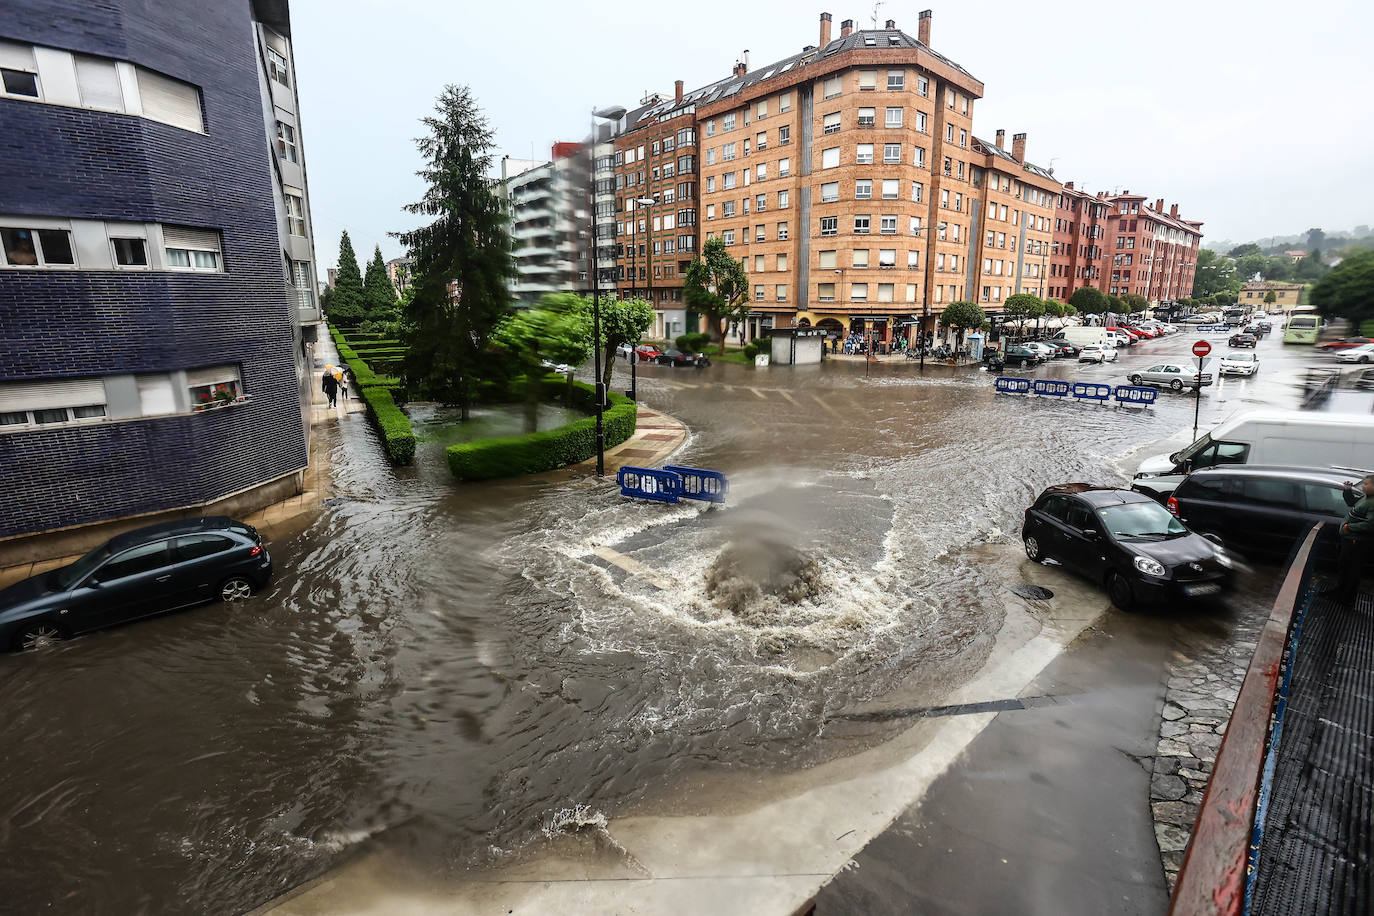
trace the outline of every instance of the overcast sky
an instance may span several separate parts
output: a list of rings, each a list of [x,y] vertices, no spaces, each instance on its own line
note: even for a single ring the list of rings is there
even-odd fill
[[[985,82],[985,97],[974,106],[975,133],[991,139],[996,129],[1028,133],[1028,158],[1088,191],[1121,189],[1179,204],[1182,216],[1203,221],[1207,240],[1246,240],[1321,226],[1329,232],[1374,222],[1373,5],[1342,0],[1237,3],[1200,0],[1123,4],[1076,0],[1047,4],[990,0],[977,4],[884,2],[877,15],[915,36],[919,9],[934,8],[931,46]],[[584,137],[592,106],[632,105],[650,89],[669,93],[679,77],[689,90],[724,77],[745,48],[753,70],[817,42],[820,11],[832,12],[836,38],[843,18],[871,28],[873,5],[809,5],[781,0],[698,0],[694,3],[584,3],[553,0],[490,2],[295,0],[291,11],[315,238],[321,264],[335,264],[340,231],[348,229],[361,261],[379,244],[387,259],[403,253],[388,233],[412,225],[402,206],[421,195],[413,139],[444,83],[469,84],[495,128],[498,156],[547,158],[551,142]]]

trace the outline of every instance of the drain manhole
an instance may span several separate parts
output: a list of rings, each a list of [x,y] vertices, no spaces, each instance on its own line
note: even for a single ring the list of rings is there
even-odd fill
[[[1034,585],[1020,584],[1011,587],[1011,591],[1018,596],[1028,600],[1048,600],[1054,597],[1054,593],[1049,589]]]

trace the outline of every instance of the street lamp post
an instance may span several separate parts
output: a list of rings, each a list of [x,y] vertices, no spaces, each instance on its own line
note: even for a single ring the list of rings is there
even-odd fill
[[[596,159],[595,155],[598,120],[616,121],[627,113],[625,107],[615,106],[592,111],[592,129],[589,141],[591,234],[589,248],[590,269],[592,280],[594,374],[595,406],[596,470],[597,477],[605,476],[603,407],[605,394],[602,378],[600,352],[600,303],[598,259],[598,225],[596,185]]]

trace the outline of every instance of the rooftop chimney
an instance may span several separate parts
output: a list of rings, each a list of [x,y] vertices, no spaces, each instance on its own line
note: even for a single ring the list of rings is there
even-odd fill
[[[841,22],[841,33],[840,34],[841,38],[849,36],[853,30],[853,20],[848,19]]]
[[[896,25],[895,20],[891,19],[886,20],[885,27],[888,30],[896,30]]]
[[[1164,211],[1164,199],[1161,198],[1156,200],[1155,211],[1162,214]]]
[[[1012,156],[1019,162],[1025,162],[1025,151],[1027,134],[1024,132],[1012,135]]]
[[[923,44],[930,48],[932,11],[928,9],[920,12],[918,19],[918,40]]]
[[[742,61],[736,61],[733,72],[735,76],[744,76],[747,72],[747,65]]]
[[[1000,148],[1004,147],[1005,134],[1005,130],[999,128],[996,132],[996,145]]]
[[[1178,204],[1172,204],[1170,208],[1170,213],[1169,215],[1173,218],[1177,219],[1179,214],[1178,211]]]
[[[675,102],[680,103],[683,98],[684,81],[680,79],[675,81]]]
[[[830,12],[822,12],[820,18],[819,47],[823,49],[828,45],[831,40],[831,26],[832,18]]]
[[[1074,181],[1070,181],[1065,184],[1065,188],[1070,190],[1074,190],[1075,185]]]

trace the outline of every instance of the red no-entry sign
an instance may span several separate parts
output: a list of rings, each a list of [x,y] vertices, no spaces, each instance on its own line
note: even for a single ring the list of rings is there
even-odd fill
[[[1203,357],[1210,353],[1211,347],[1209,343],[1205,341],[1197,341],[1192,346],[1192,353],[1199,358]]]

